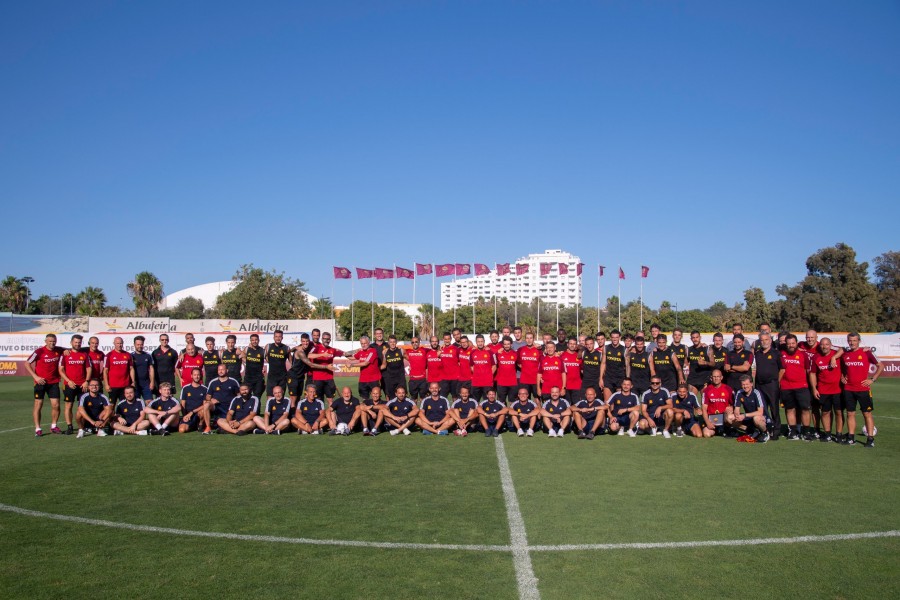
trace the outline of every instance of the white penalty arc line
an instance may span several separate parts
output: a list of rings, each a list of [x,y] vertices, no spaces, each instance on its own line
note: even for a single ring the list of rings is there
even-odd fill
[[[537,586],[538,581],[533,570],[524,522],[520,509],[510,469],[503,442],[500,437],[495,437],[495,445],[502,487],[505,501],[510,532],[510,542],[519,596],[521,600],[540,600],[540,593]]]
[[[30,517],[134,531],[165,534],[189,537],[200,537],[230,540],[275,543],[391,549],[476,551],[481,552],[513,552],[511,545],[464,545],[317,539],[201,531],[142,525],[43,512],[0,503],[0,511]],[[889,531],[769,538],[672,542],[542,545],[526,546],[528,552],[556,552],[602,550],[626,550],[696,548],[701,547],[812,543],[848,540],[900,537],[900,530]]]
[[[19,431],[30,428],[32,426],[26,426],[22,427],[0,431],[0,434],[12,432]]]

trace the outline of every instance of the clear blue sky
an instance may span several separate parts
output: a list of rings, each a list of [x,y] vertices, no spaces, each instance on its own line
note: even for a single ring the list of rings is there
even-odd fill
[[[585,302],[595,302],[595,264],[611,266],[603,285],[613,291],[615,264],[627,268],[623,299],[637,297],[639,264],[651,266],[644,299],[653,307],[666,298],[684,308],[740,300],[743,289],[758,284],[773,298],[776,284],[800,280],[809,253],[844,240],[865,260],[900,247],[900,5],[896,2],[564,2],[216,2],[5,2],[0,10],[0,189],[4,218],[5,274],[35,276],[34,293],[57,294],[99,284],[117,304],[127,282],[139,269],[156,272],[168,291],[230,277],[241,262],[281,270],[305,281],[313,295],[331,294],[331,266],[408,266],[419,262],[506,262],[544,248],[565,248],[588,262]],[[338,282],[336,302],[349,301],[349,283]],[[409,300],[411,285],[398,284],[398,299]],[[379,300],[390,300],[389,283],[381,283]]]

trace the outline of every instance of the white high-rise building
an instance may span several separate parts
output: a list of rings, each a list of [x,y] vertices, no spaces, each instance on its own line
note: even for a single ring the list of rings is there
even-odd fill
[[[577,267],[580,262],[580,258],[558,249],[548,249],[542,253],[530,254],[511,263],[511,271],[509,275],[498,276],[494,265],[489,265],[492,273],[449,282],[441,283],[441,310],[449,310],[462,306],[470,305],[480,297],[488,300],[494,297],[507,299],[511,302],[522,302],[529,303],[538,296],[542,303],[555,304],[565,307],[570,307],[581,302],[582,292],[581,278],[577,274]],[[520,276],[516,276],[516,264],[528,264],[528,272]],[[551,264],[551,269],[548,275],[540,276],[540,263]],[[560,274],[559,263],[568,265],[568,274]]]

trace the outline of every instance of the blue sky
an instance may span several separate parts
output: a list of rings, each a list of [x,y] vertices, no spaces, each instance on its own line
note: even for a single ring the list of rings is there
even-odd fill
[[[842,240],[854,246],[864,261],[900,246],[896,232],[900,208],[900,6],[895,2],[562,2],[272,2],[262,3],[6,2],[0,9],[0,195],[6,222],[4,272],[35,277],[34,293],[57,294],[99,284],[113,304],[125,297],[124,285],[138,270],[153,270],[169,291],[230,277],[241,262],[276,269],[305,281],[314,295],[331,295],[331,266],[411,266],[413,262],[505,262],[544,248],[565,248],[587,262],[585,303],[595,303],[595,264],[623,265],[628,274],[622,298],[637,297],[639,264],[651,266],[644,300],[653,307],[665,298],[685,308],[740,300],[743,289],[757,284],[773,299],[776,284],[800,280],[808,254]],[[349,301],[349,284],[337,283],[336,302]],[[398,299],[409,300],[412,286],[398,283]],[[390,300],[389,284],[382,283],[378,299]],[[608,273],[603,286],[612,292],[617,281]]]

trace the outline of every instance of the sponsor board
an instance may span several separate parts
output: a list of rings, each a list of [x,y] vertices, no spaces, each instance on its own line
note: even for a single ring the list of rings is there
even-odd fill
[[[91,334],[104,333],[119,334],[124,336],[129,334],[134,335],[141,334],[147,337],[154,334],[168,332],[170,328],[170,318],[164,318],[113,317],[110,318],[90,317],[88,327]]]

